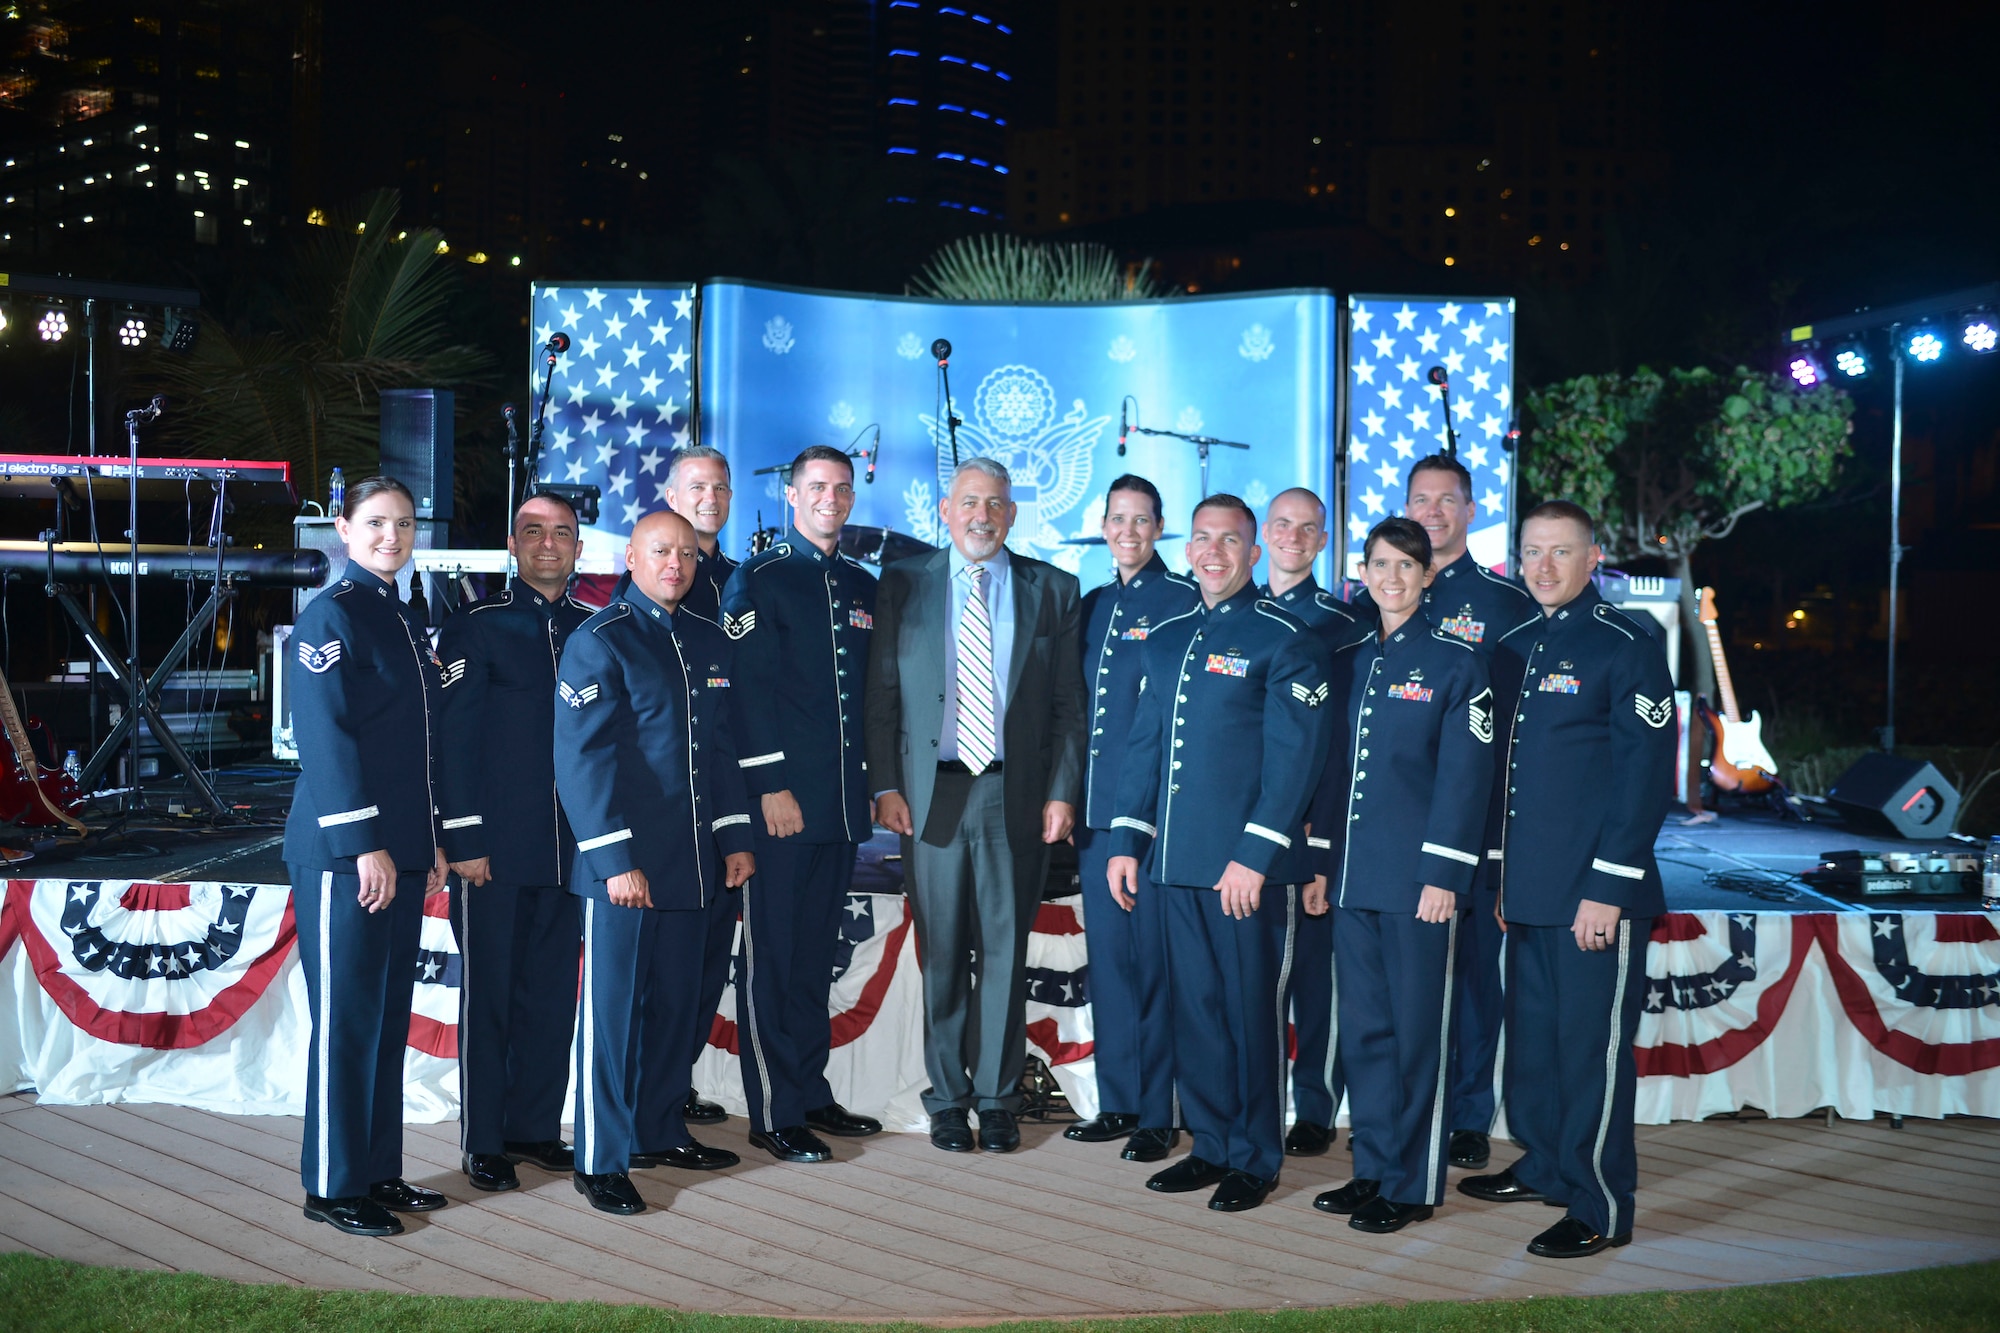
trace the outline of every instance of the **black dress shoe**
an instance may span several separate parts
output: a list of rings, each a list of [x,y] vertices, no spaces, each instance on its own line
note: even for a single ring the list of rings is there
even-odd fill
[[[691,1142],[670,1149],[634,1152],[629,1156],[630,1167],[638,1169],[665,1167],[703,1171],[719,1170],[738,1165],[742,1159],[735,1152]]]
[[[1123,1160],[1140,1163],[1151,1163],[1165,1160],[1177,1142],[1178,1132],[1172,1129],[1152,1128],[1141,1128],[1133,1131],[1120,1155]]]
[[[982,1151],[1004,1153],[1015,1151],[1020,1145],[1020,1135],[1016,1118],[1012,1112],[998,1108],[979,1112],[978,1141]]]
[[[1503,1203],[1551,1203],[1546,1195],[1518,1181],[1511,1167],[1497,1174],[1468,1177],[1459,1181],[1457,1187],[1462,1194],[1485,1201]]]
[[[513,1165],[503,1154],[465,1154],[462,1161],[463,1169],[472,1187],[487,1192],[501,1192],[517,1189],[520,1183]]]
[[[965,1108],[950,1107],[932,1113],[930,1119],[930,1140],[934,1146],[945,1151],[963,1153],[975,1151],[977,1145]]]
[[[1130,1136],[1138,1127],[1138,1116],[1112,1113],[1101,1113],[1091,1119],[1069,1126],[1063,1133],[1067,1140],[1088,1143],[1100,1143]]]
[[[1262,1204],[1276,1184],[1276,1179],[1264,1179],[1239,1170],[1230,1170],[1218,1184],[1208,1204],[1209,1209],[1221,1212],[1241,1212],[1250,1210]]]
[[[702,1099],[696,1091],[690,1089],[683,1107],[683,1119],[685,1123],[703,1125],[721,1123],[729,1119],[726,1110],[719,1104]]]
[[[361,1236],[385,1236],[401,1234],[405,1228],[398,1218],[380,1204],[365,1196],[334,1198],[307,1196],[303,1210],[305,1219],[327,1223],[345,1234]]]
[[[1299,1119],[1287,1133],[1284,1144],[1285,1154],[1293,1156],[1322,1156],[1332,1144],[1336,1136],[1336,1129]]]
[[[369,1188],[369,1199],[383,1207],[396,1212],[412,1213],[433,1211],[445,1207],[448,1201],[444,1195],[435,1191],[412,1185],[400,1179],[392,1179],[372,1184]]]
[[[631,1215],[645,1211],[647,1205],[634,1186],[626,1172],[595,1174],[575,1172],[573,1178],[577,1191],[585,1196],[593,1208],[612,1214]]]
[[[1449,1139],[1449,1161],[1452,1166],[1472,1170],[1482,1170],[1489,1165],[1490,1157],[1490,1140],[1488,1134],[1476,1131],[1462,1130],[1453,1132]]]
[[[836,1102],[807,1112],[805,1123],[809,1129],[834,1136],[855,1138],[872,1136],[881,1132],[882,1124],[878,1119],[853,1113]]]
[[[1378,1194],[1353,1212],[1348,1223],[1352,1229],[1377,1234],[1388,1234],[1399,1230],[1413,1222],[1425,1220],[1433,1216],[1434,1209],[1432,1205],[1397,1203]]]
[[[1225,1165],[1212,1163],[1191,1154],[1182,1160],[1152,1176],[1145,1184],[1149,1190],[1162,1193],[1182,1193],[1195,1191],[1216,1185],[1231,1173]]]
[[[558,1139],[539,1141],[505,1142],[502,1153],[513,1163],[529,1162],[545,1170],[561,1173],[574,1171],[574,1151]]]
[[[773,1131],[752,1131],[749,1136],[749,1145],[769,1151],[778,1161],[798,1163],[816,1163],[831,1160],[832,1155],[829,1147],[804,1125],[779,1128]]]
[[[1346,1185],[1322,1193],[1315,1198],[1313,1206],[1320,1211],[1337,1215],[1353,1214],[1366,1204],[1379,1196],[1380,1181],[1356,1177]]]
[[[1564,1259],[1586,1257],[1610,1248],[1626,1246],[1631,1240],[1630,1230],[1615,1237],[1602,1235],[1575,1217],[1567,1216],[1538,1236],[1526,1247],[1528,1253],[1541,1257]]]

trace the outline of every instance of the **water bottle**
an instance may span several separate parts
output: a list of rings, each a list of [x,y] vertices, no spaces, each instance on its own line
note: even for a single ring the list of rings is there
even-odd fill
[[[1983,877],[1982,906],[1989,911],[2000,910],[2000,834],[1989,838],[1983,861]]]
[[[341,515],[344,509],[345,489],[345,481],[342,469],[336,465],[331,471],[329,483],[328,515]]]
[[[63,771],[72,782],[80,783],[82,772],[82,764],[77,750],[69,749],[63,762]],[[1992,855],[1989,851],[1989,868],[1992,863]],[[1996,843],[2000,843],[2000,839],[1996,839]],[[1993,872],[1989,869],[1989,875]]]

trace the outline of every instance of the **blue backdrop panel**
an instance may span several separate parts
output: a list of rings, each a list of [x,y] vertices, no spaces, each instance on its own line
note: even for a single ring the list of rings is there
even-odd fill
[[[531,285],[530,362],[533,395],[540,395],[544,348],[553,332],[567,332],[573,344],[559,360],[552,385],[538,479],[543,482],[598,485],[603,491],[599,523],[583,531],[586,550],[622,556],[627,537],[640,515],[666,506],[662,491],[670,454],[691,441],[695,289],[690,283],[536,282]]]
[[[1356,294],[1347,297],[1349,330],[1346,374],[1348,443],[1346,554],[1348,575],[1357,576],[1363,537],[1374,523],[1403,509],[1410,465],[1418,458],[1445,450],[1446,435],[1438,392],[1426,379],[1432,366],[1442,366],[1448,374],[1460,460],[1472,474],[1476,510],[1469,536],[1469,550],[1484,565],[1497,568],[1506,560],[1511,519],[1506,509],[1512,460],[1502,445],[1514,419],[1514,300],[1506,297],[1409,297]]]
[[[1111,575],[1102,547],[1063,546],[1065,538],[1099,533],[1107,483],[1126,470],[1150,477],[1164,493],[1168,532],[1183,533],[1201,486],[1194,445],[1133,434],[1126,458],[1116,456],[1120,398],[1135,395],[1144,424],[1250,443],[1252,451],[1214,450],[1209,487],[1240,494],[1259,510],[1279,490],[1302,483],[1325,496],[1331,480],[1334,413],[1331,294],[1300,290],[1147,303],[1004,305],[867,297],[720,281],[703,287],[700,337],[701,441],[727,451],[738,488],[724,548],[740,555],[760,514],[768,526],[788,521],[777,478],[751,479],[754,469],[788,461],[809,443],[848,446],[868,423],[880,423],[883,444],[874,484],[860,485],[853,523],[883,526],[940,544],[937,501],[951,464],[929,344],[940,336],[954,344],[951,372],[962,456],[991,455],[1010,467],[1021,512],[1009,546],[1077,572],[1087,587]],[[1164,550],[1171,565],[1185,567],[1176,541]]]

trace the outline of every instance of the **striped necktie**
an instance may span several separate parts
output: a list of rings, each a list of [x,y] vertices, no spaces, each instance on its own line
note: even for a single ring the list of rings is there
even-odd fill
[[[959,761],[977,775],[996,759],[997,746],[994,703],[995,685],[992,624],[984,593],[986,569],[981,564],[970,564],[964,572],[971,583],[961,614],[956,641],[957,741]]]

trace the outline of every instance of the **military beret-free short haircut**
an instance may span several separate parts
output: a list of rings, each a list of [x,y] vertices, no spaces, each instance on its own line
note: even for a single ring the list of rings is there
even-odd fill
[[[1435,556],[1429,534],[1421,525],[1406,517],[1392,516],[1379,521],[1368,534],[1364,543],[1363,558],[1364,564],[1371,558],[1374,545],[1379,541],[1384,542],[1427,568]]]
[[[800,469],[812,461],[826,461],[839,463],[847,467],[851,478],[854,471],[853,458],[844,451],[835,447],[825,445],[815,444],[802,449],[790,463],[790,473],[794,481]]]
[[[1588,511],[1571,501],[1559,499],[1545,501],[1532,508],[1522,519],[1523,529],[1527,522],[1537,519],[1565,519],[1581,525],[1587,533],[1589,542],[1595,543],[1595,521]]]
[[[1242,499],[1234,494],[1219,492],[1204,497],[1193,508],[1192,515],[1198,515],[1203,509],[1218,508],[1239,513],[1247,518],[1254,533],[1258,523],[1257,516],[1249,505]]]
[[[1163,499],[1156,485],[1144,477],[1127,473],[1115,478],[1107,489],[1107,502],[1109,496],[1122,491],[1142,494],[1150,499],[1156,524],[1163,523]]]
[[[1471,473],[1454,457],[1443,454],[1432,454],[1417,461],[1412,467],[1409,474],[1409,487],[1413,490],[1415,477],[1425,471],[1449,472],[1457,477],[1462,493],[1467,501],[1471,502],[1474,494]]]

